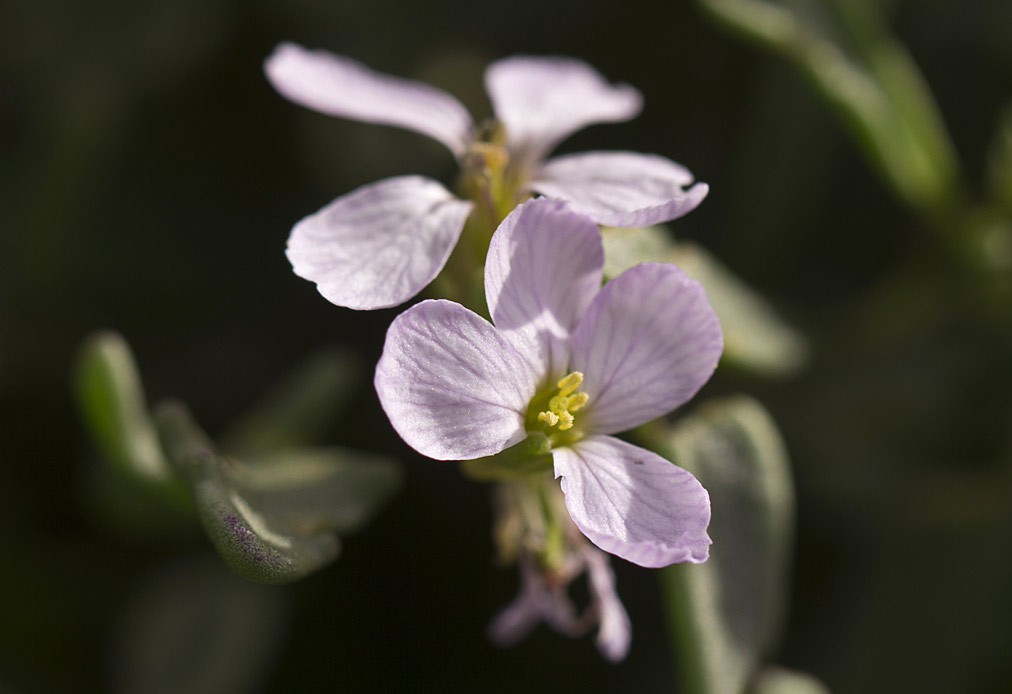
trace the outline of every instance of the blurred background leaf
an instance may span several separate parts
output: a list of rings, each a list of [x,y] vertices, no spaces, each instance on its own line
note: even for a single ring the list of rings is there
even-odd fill
[[[810,675],[777,667],[765,667],[757,676],[749,689],[749,694],[829,694],[829,690],[822,682]]]
[[[142,579],[131,592],[117,620],[109,662],[111,693],[120,694],[249,694],[263,690],[263,679],[280,653],[287,632],[290,610],[290,596],[283,592],[243,580],[211,558],[186,558],[158,566]]]
[[[833,108],[884,180],[911,206],[926,215],[949,215],[963,191],[955,155],[934,101],[920,73],[903,46],[891,37],[883,17],[884,4],[866,0],[697,0],[707,13],[745,38],[787,57],[798,67]]]
[[[358,388],[365,365],[350,351],[332,350],[318,353],[302,364],[261,399],[257,406],[233,422],[219,438],[221,448],[239,457],[250,457],[274,453],[288,448],[316,443],[327,439],[335,427],[343,410],[353,397],[359,397]]]
[[[169,482],[173,474],[163,455],[156,431],[149,416],[141,379],[133,356],[125,340],[116,333],[107,332],[94,334],[83,343],[78,354],[73,376],[78,405],[87,425],[103,455],[121,470],[152,486]]]
[[[709,560],[703,564],[674,565],[663,570],[661,578],[668,601],[668,618],[672,628],[674,655],[685,690],[705,694],[743,693],[763,660],[776,654],[786,616],[788,585],[794,537],[794,493],[788,459],[780,433],[768,412],[755,400],[740,396],[707,402],[679,421],[664,437],[668,456],[678,465],[692,472],[710,493],[712,517],[709,532],[713,542]]]
[[[672,262],[704,287],[709,300],[720,320],[724,341],[722,364],[769,377],[781,377],[793,374],[804,368],[808,355],[807,341],[798,331],[782,319],[768,301],[738,278],[701,245],[688,241],[673,241],[664,226],[639,228],[607,228],[602,235],[605,251],[605,277],[613,277],[639,262]]]

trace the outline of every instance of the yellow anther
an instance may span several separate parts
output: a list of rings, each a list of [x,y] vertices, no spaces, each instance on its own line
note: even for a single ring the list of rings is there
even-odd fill
[[[563,411],[559,416],[559,421],[558,428],[561,432],[569,429],[573,427],[574,422],[574,418],[572,414],[567,411]]]
[[[539,413],[538,418],[539,421],[547,423],[549,427],[555,426],[559,421],[559,416],[553,412],[549,411],[544,411]]]
[[[576,371],[578,372],[572,372],[557,382],[557,387],[560,389],[559,396],[564,397],[569,395],[575,391],[583,381],[583,373]]]
[[[567,409],[571,412],[575,412],[582,408],[588,401],[589,397],[586,393],[578,392],[568,397],[568,405]]]

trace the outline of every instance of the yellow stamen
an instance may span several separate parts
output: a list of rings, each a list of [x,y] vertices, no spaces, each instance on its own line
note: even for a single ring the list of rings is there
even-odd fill
[[[583,382],[583,374],[580,372],[572,372],[557,382],[557,386],[560,390],[559,396],[567,396],[575,391],[578,386]]]
[[[555,426],[559,421],[559,416],[553,412],[549,411],[544,411],[539,413],[538,420],[547,423],[549,427]]]
[[[575,419],[572,413],[577,411],[586,405],[589,399],[588,394],[581,392],[575,392],[583,380],[583,374],[579,372],[572,372],[557,382],[558,394],[552,397],[547,405],[549,409],[538,414],[538,421],[546,423],[550,427],[558,426],[558,431],[564,431],[570,429],[574,426]]]
[[[568,398],[568,410],[571,412],[575,412],[582,408],[588,401],[589,397],[586,393],[578,392]]]

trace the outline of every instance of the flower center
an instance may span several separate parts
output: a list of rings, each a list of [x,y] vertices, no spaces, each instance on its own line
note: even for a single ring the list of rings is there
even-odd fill
[[[539,412],[536,420],[545,424],[550,428],[555,428],[559,431],[566,431],[573,427],[575,419],[573,414],[585,406],[590,397],[585,392],[576,392],[583,380],[583,374],[579,372],[571,372],[556,383],[558,393],[549,400],[547,409]]]
[[[465,173],[474,176],[478,176],[487,180],[501,176],[509,162],[509,156],[506,146],[506,134],[505,129],[501,123],[493,118],[479,124],[461,162]]]
[[[493,118],[485,121],[478,125],[461,161],[460,193],[462,197],[473,199],[477,203],[479,214],[490,238],[492,232],[518,202],[520,180],[511,164],[506,130],[501,122]]]

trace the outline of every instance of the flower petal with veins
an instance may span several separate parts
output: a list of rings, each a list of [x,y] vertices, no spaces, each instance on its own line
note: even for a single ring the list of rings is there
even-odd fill
[[[708,186],[704,183],[698,183],[685,190],[693,181],[692,174],[684,167],[663,157],[631,152],[587,152],[556,157],[545,163],[528,184],[529,188],[549,197],[564,199],[577,211],[584,213],[600,224],[620,227],[645,226],[673,220],[695,209],[708,194]]]
[[[365,122],[395,126],[422,133],[445,145],[459,158],[466,148],[473,126],[473,119],[464,106],[453,96],[441,90],[423,83],[376,72],[357,61],[322,50],[311,51],[292,43],[281,43],[264,63],[265,73],[275,89],[289,100],[321,113]]]
[[[377,366],[374,382],[382,406],[393,426],[406,443],[422,454],[440,460],[466,460],[495,454],[525,438],[524,420],[527,404],[535,392],[536,376],[526,361],[489,322],[456,303],[443,300],[428,300],[415,305],[396,318],[388,330],[383,352]]]
[[[456,198],[437,182],[418,176],[404,176],[369,184],[337,199],[316,213],[303,219],[292,229],[286,254],[296,274],[316,283],[321,294],[334,304],[355,309],[375,309],[395,306],[413,297],[427,285],[442,269],[458,239],[473,204]]]
[[[591,541],[603,550],[645,567],[660,567],[679,562],[701,563],[707,559],[711,541],[706,532],[710,517],[709,496],[694,476],[654,453],[610,436],[591,436],[570,446],[553,451],[556,478],[561,477],[566,506],[574,522]]]

